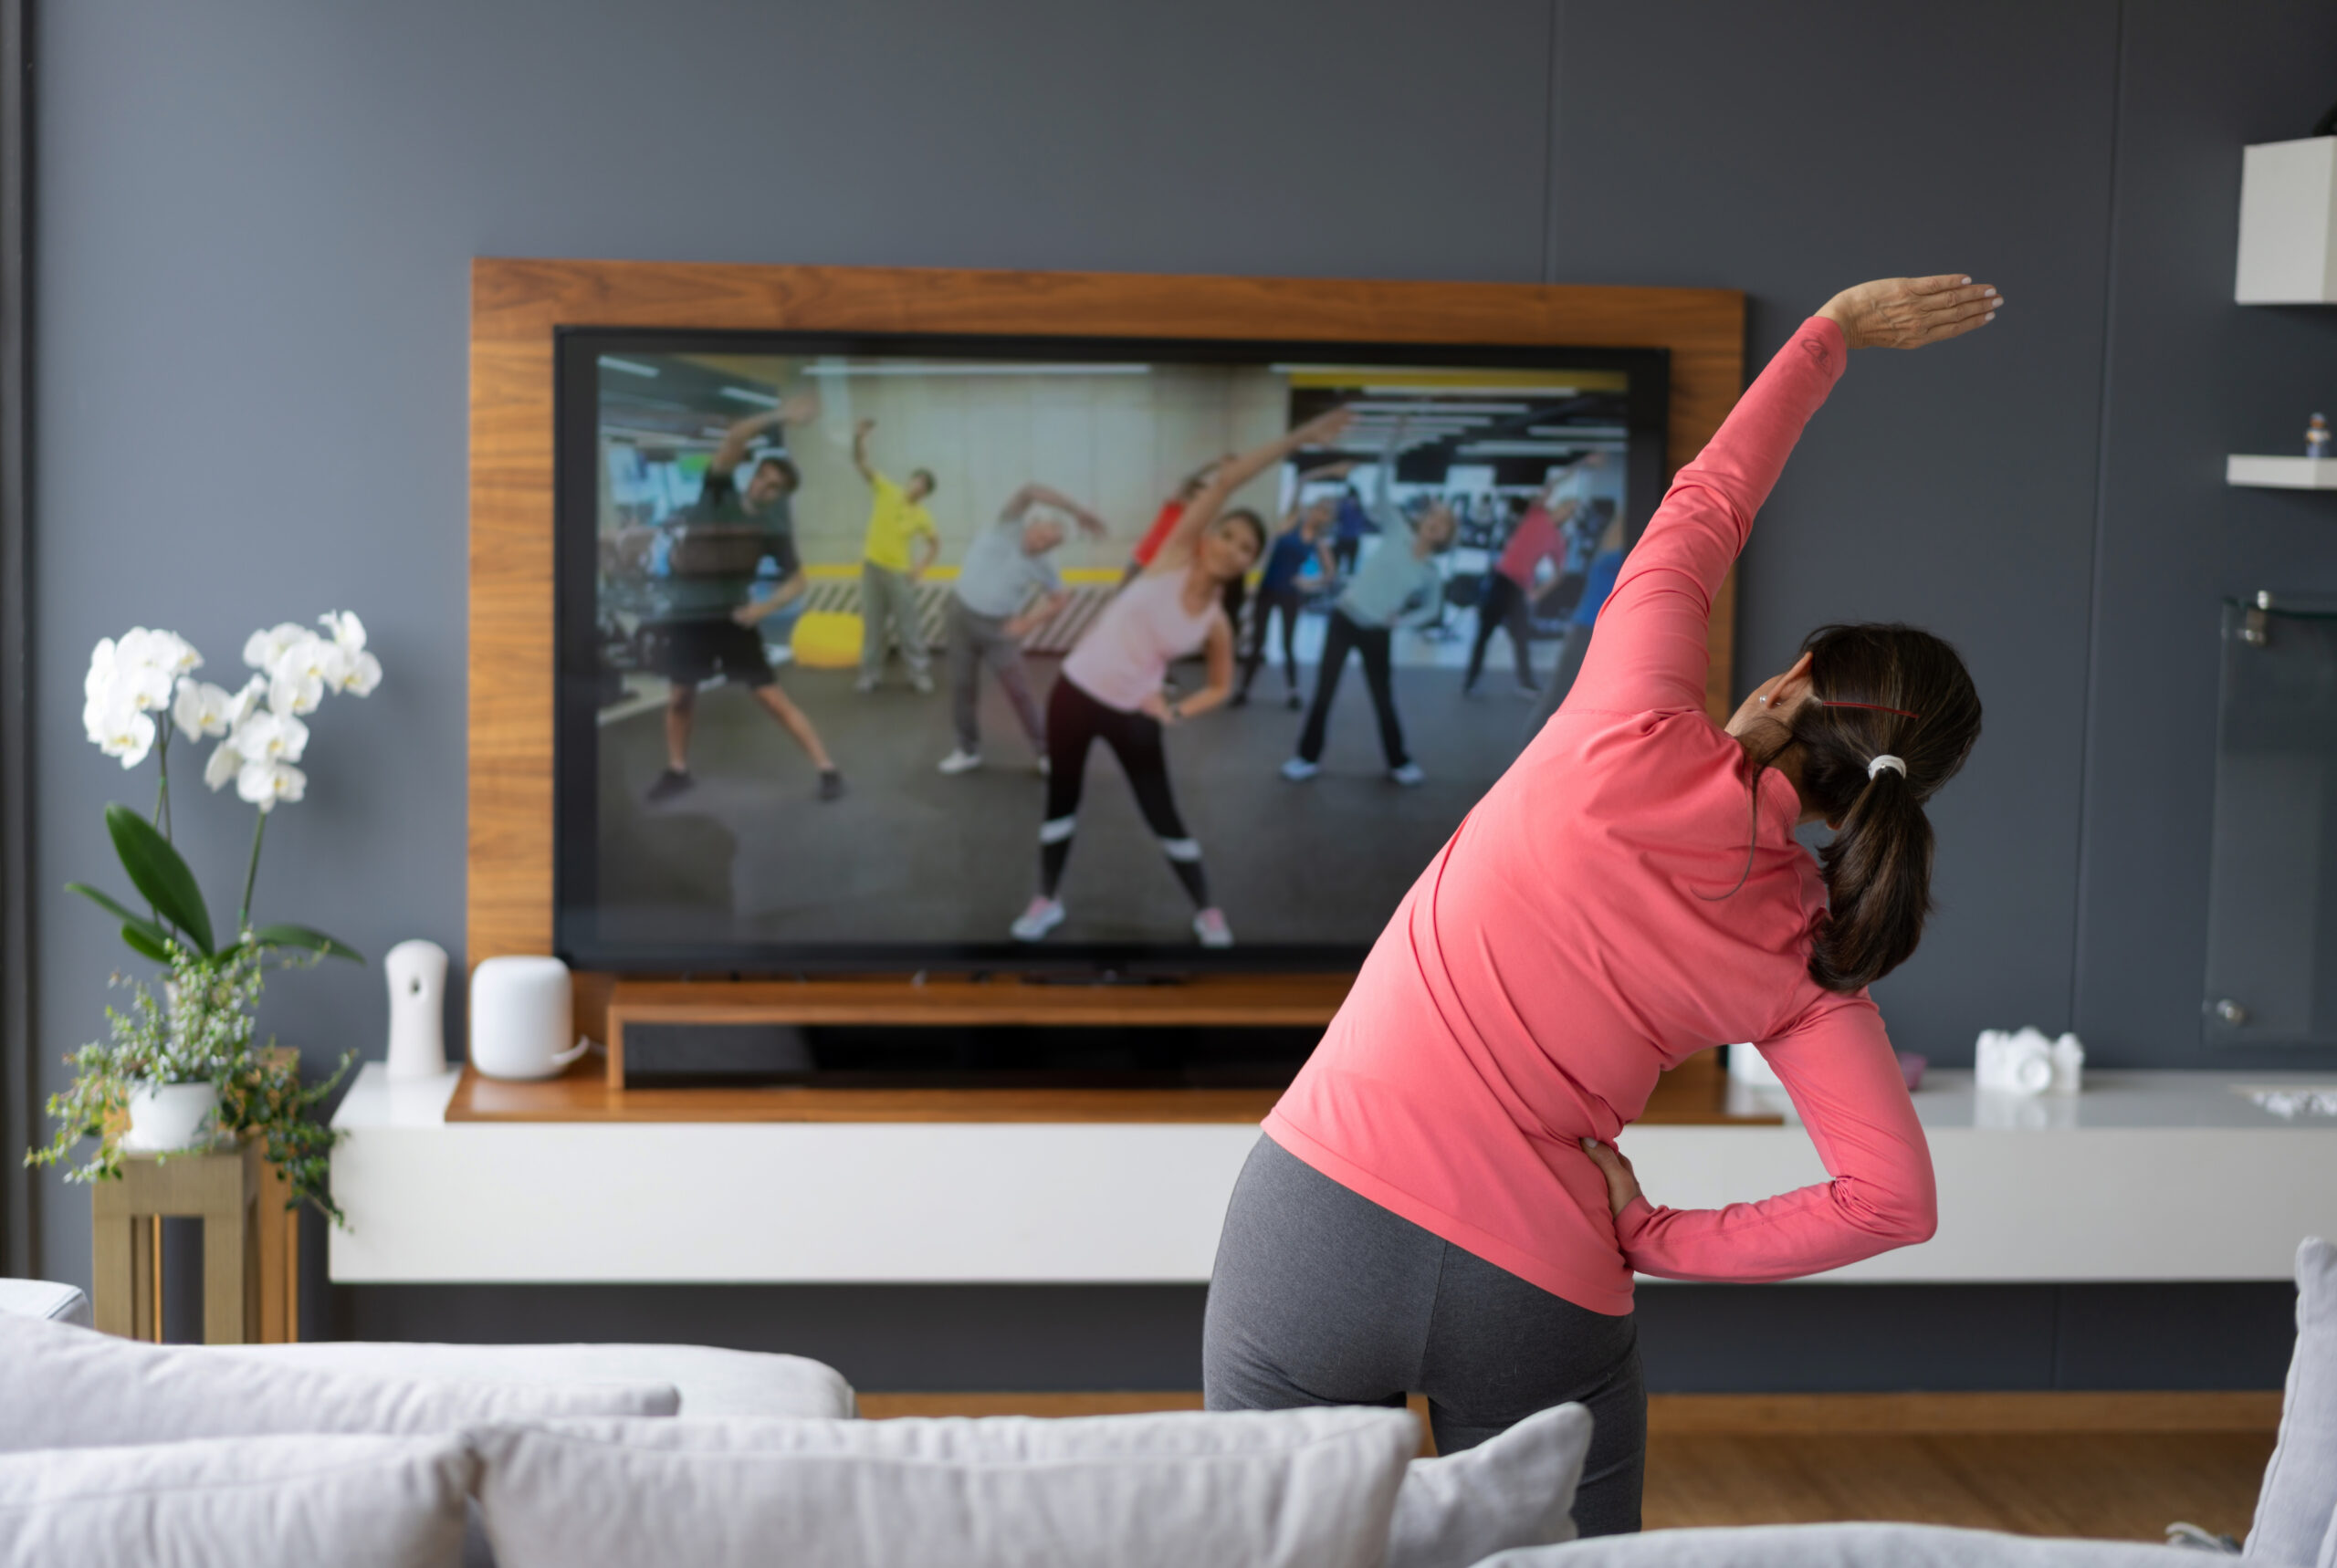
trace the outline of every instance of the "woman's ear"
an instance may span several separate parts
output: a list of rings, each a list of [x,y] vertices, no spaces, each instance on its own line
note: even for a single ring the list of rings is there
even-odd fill
[[[1811,674],[1814,655],[1806,650],[1780,678],[1770,698],[1771,706],[1776,709],[1790,713],[1814,695]]]

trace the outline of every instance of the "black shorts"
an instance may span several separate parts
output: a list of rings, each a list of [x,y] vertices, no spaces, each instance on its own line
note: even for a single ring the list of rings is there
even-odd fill
[[[677,685],[695,686],[719,674],[732,683],[752,687],[773,685],[773,676],[759,632],[727,618],[719,621],[675,622],[646,629],[650,666]]]

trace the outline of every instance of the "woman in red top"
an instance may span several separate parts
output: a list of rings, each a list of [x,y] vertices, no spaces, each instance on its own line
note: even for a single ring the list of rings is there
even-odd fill
[[[1391,1402],[1426,1394],[1440,1452],[1458,1451],[1555,1403],[1584,1401],[1597,1421],[1575,1516],[1586,1535],[1637,1529],[1645,1420],[1630,1297],[1634,1272],[1703,1281],[1771,1281],[1819,1271],[1928,1238],[1936,1220],[1929,1154],[1867,985],[1913,952],[1927,912],[1932,837],[1922,806],[1963,764],[1980,729],[1980,703],[1960,660],[1944,642],[1905,626],[1825,627],[1721,727],[1703,713],[1709,607],[1790,450],[1858,346],[1913,348],[1973,330],[1995,316],[1996,292],[1960,276],[1872,282],[1841,293],[1796,332],[1672,486],[1623,568],[1569,698],[1420,874],[1368,955],[1346,1003],[1274,1113],[1232,1196],[1208,1301],[1203,1381],[1211,1409]],[[1786,1085],[1832,1180],[1763,1201],[1698,1212],[1651,1207],[1612,1142],[1641,1112],[1661,1071],[1716,1043],[1754,1040]],[[1823,820],[1836,834],[1814,860],[1793,831]]]

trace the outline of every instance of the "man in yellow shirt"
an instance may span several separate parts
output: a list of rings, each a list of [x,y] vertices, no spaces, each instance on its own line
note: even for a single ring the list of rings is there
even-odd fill
[[[856,686],[863,693],[875,691],[885,668],[888,637],[898,642],[915,689],[922,695],[933,690],[928,656],[917,622],[915,586],[939,551],[934,521],[922,501],[933,492],[934,478],[927,469],[913,470],[906,485],[897,484],[875,468],[866,449],[875,421],[863,418],[854,425],[853,461],[872,489],[872,506],[864,544],[861,673]]]

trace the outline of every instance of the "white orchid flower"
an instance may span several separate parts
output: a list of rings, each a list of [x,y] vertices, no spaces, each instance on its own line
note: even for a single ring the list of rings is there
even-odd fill
[[[382,664],[374,654],[362,649],[346,650],[345,666],[338,685],[339,689],[359,697],[367,695],[379,685],[383,675]]]
[[[104,637],[95,645],[85,678],[85,698],[93,703],[110,700],[119,685],[119,664],[115,640]]]
[[[350,658],[346,651],[327,639],[304,632],[300,640],[283,650],[267,670],[269,680],[268,706],[279,715],[299,715],[312,712],[320,706],[329,686],[339,687]]]
[[[231,727],[229,713],[236,698],[222,687],[183,675],[171,713],[180,731],[191,740],[226,734]]]
[[[300,760],[309,736],[308,727],[294,715],[261,708],[233,729],[229,743],[246,763],[267,762],[296,763]]]
[[[255,674],[231,697],[226,717],[228,730],[231,734],[259,710],[267,695],[269,683],[265,674]]]
[[[204,778],[204,784],[215,793],[230,781],[237,779],[245,761],[231,739],[221,741],[206,763]]]
[[[314,635],[305,627],[294,622],[282,622],[272,628],[257,631],[247,639],[243,651],[243,660],[246,665],[264,671],[269,670],[286,650]]]
[[[246,761],[237,774],[237,792],[241,799],[258,807],[262,812],[268,812],[279,801],[298,802],[305,793],[306,776],[300,769],[287,763],[269,761]]]
[[[362,622],[354,612],[329,612],[319,618],[336,644],[353,653],[363,650],[366,645],[366,632]]]
[[[90,736],[105,755],[121,758],[124,769],[134,768],[146,758],[157,735],[156,724],[148,713],[130,704],[118,701],[101,707],[95,705],[85,710],[85,721]]]
[[[114,668],[107,698],[121,701],[141,711],[162,711],[169,706],[177,676],[165,654],[167,650],[157,648],[145,630],[138,627],[114,644]]]
[[[141,662],[150,662],[166,670],[174,676],[184,674],[203,666],[204,661],[197,650],[186,640],[176,633],[164,630],[134,629],[124,640],[140,639],[141,645],[138,655]]]

